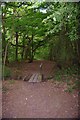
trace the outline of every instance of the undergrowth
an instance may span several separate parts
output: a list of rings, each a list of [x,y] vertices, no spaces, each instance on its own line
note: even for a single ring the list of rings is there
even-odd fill
[[[3,75],[4,79],[6,79],[11,76],[11,71],[9,67],[5,66],[3,69]]]
[[[73,90],[77,89],[78,91],[80,83],[79,79],[80,75],[79,77],[80,69],[79,67],[75,65],[76,66],[67,67],[69,68],[64,68],[56,70],[56,71],[54,75],[54,80],[57,81],[61,82],[62,81],[66,83],[67,83],[67,90],[65,91],[69,92],[73,92]]]

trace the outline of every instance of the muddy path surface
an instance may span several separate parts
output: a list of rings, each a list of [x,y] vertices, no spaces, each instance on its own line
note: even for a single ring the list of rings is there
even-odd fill
[[[76,91],[76,90],[72,93],[65,92],[66,85],[67,84],[63,82],[59,83],[54,81],[55,82],[50,81],[50,80],[46,82],[46,81],[38,83],[30,83],[22,80],[18,80],[14,79],[13,80],[9,80],[3,81],[3,93],[2,110],[2,114],[3,118],[78,118],[78,91]],[[31,72],[33,73],[39,70],[38,67],[41,62],[42,61],[38,62],[35,61],[32,65],[32,63],[30,64],[26,63],[22,64],[20,63],[19,65],[15,64],[11,66],[14,71],[14,69],[16,70],[15,66],[17,66],[17,69],[23,71],[21,74],[31,73]],[[46,63],[44,60],[43,72],[45,75],[46,76],[51,71],[53,67],[53,63],[47,61]]]

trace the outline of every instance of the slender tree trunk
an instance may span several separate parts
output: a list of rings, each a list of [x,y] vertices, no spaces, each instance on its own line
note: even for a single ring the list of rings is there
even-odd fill
[[[32,35],[31,42],[29,48],[29,63],[33,62],[34,55],[33,48],[33,33]]]
[[[53,52],[53,44],[51,42],[50,47],[49,56],[49,60],[52,61],[53,59],[53,55],[54,57]]]
[[[15,55],[16,59],[15,57],[16,61],[18,61],[18,32],[16,32],[16,57]]]
[[[80,65],[80,3],[77,3],[78,7],[78,19],[77,17],[78,21],[78,61]]]
[[[28,52],[29,52],[28,48],[25,48],[25,54],[24,59],[27,60],[28,56]]]
[[[2,69],[3,73],[3,81],[4,79],[4,71],[6,62],[7,54],[7,53],[9,42],[6,44],[6,46],[4,54],[3,65]]]
[[[3,63],[5,67],[6,61],[7,58],[8,60],[7,55],[8,49],[9,41],[6,45],[4,56],[4,62]]]
[[[6,42],[5,38],[6,32],[4,22],[5,24],[5,19],[6,13],[3,13],[3,7],[2,9],[2,61],[4,64],[4,58],[6,46]],[[5,6],[5,10],[6,12],[6,8]]]
[[[33,46],[33,33],[32,35],[32,44],[31,42],[32,46],[32,51],[31,49],[32,52],[31,59],[32,63],[34,58]]]
[[[25,48],[25,36],[23,36],[23,41],[22,45],[23,45],[21,57],[23,61],[24,58],[24,54]]]
[[[78,40],[78,61],[80,65],[80,40]]]

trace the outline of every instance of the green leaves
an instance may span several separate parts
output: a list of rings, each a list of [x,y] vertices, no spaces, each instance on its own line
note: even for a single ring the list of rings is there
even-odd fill
[[[28,2],[16,2],[10,3],[6,3],[4,8],[3,9],[4,19],[4,24],[6,36],[6,42],[11,35],[13,31],[13,34],[11,39],[16,45],[15,40],[15,34],[17,31],[19,35],[18,42],[19,45],[23,45],[23,41],[25,41],[25,43],[24,48],[26,45],[26,47],[30,45],[30,50],[32,46],[33,48],[31,49],[36,49],[35,45],[36,46],[37,46],[39,42],[46,41],[44,40],[45,38],[48,40],[46,40],[50,46],[51,52],[52,55],[53,53],[52,59],[54,56],[57,60],[59,57],[60,61],[62,59],[71,59],[74,50],[75,53],[75,48],[76,50],[74,43],[78,38],[77,31],[78,23],[77,16],[78,12],[77,8],[77,4],[73,3],[64,3],[66,2],[61,3],[57,2],[58,3],[49,3],[45,2],[41,3],[35,2],[34,3]],[[20,48],[19,51],[22,52],[22,48]],[[15,48],[14,46],[13,50]],[[49,40],[48,38],[49,35]],[[32,44],[31,42],[32,39]],[[47,35],[47,39],[46,37]],[[33,43],[33,47],[32,45]],[[24,49],[23,51],[25,51]],[[44,12],[45,11],[47,12]],[[11,49],[11,46],[10,47]]]
[[[45,17],[47,18],[43,20],[43,23],[46,25],[48,33],[47,31],[47,34],[59,33],[57,32],[61,31],[61,28],[63,24],[66,28],[67,28],[69,32],[68,31],[68,35],[71,41],[73,41],[77,39],[77,31],[76,33],[77,25],[77,21],[76,17],[78,10],[77,12],[77,7],[75,3],[58,3],[58,4],[56,3],[54,4],[52,6],[52,3],[49,7],[50,14],[48,15],[50,16]]]
[[[43,22],[42,24],[42,20],[48,15],[46,13],[42,13],[44,12],[39,10],[42,8],[43,8],[40,3],[34,3],[28,2],[30,3],[25,2],[27,3],[21,2],[23,3],[17,2],[12,2],[14,3],[9,2],[9,3],[7,2],[4,7],[3,10],[3,14],[5,14],[4,22],[3,26],[4,25],[6,37],[5,39],[6,41],[11,39],[11,42],[14,43],[14,48],[12,49],[10,45],[9,48],[10,48],[9,51],[10,51],[8,55],[11,60],[12,56],[14,60],[13,50],[15,53],[16,45],[16,32],[17,32],[19,37],[18,38],[18,47],[21,45],[21,46],[24,46],[24,48],[22,47],[20,49],[18,48],[19,53],[19,51],[21,55],[22,49],[24,49],[23,51],[26,52],[22,54],[27,54],[26,50],[27,48],[25,47],[30,47],[29,48],[28,52],[32,52],[32,49],[36,49],[35,46],[35,42],[38,46],[39,48],[38,42],[43,40],[43,39],[45,35],[46,28],[44,24]],[[25,41],[25,44],[22,42]],[[10,37],[11,36],[13,37]],[[13,55],[10,55],[11,54]]]

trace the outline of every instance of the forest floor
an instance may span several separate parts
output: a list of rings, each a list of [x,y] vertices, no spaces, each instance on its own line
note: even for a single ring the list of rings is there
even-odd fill
[[[78,106],[79,108],[78,101],[78,91],[76,90],[75,89],[73,93],[65,92],[67,85],[65,82],[60,82],[53,80],[53,79],[42,82],[34,83],[30,83],[21,79],[16,80],[16,76],[22,75],[20,76],[25,76],[26,74],[39,72],[39,67],[40,63],[43,63],[43,67],[42,71],[45,77],[47,76],[48,77],[52,74],[55,68],[55,64],[54,66],[53,62],[47,61],[35,61],[32,63],[23,62],[17,63],[13,63],[9,64],[9,68],[10,67],[13,72],[14,70],[13,76],[15,76],[15,79],[12,79],[3,81],[3,95],[2,100],[3,98],[2,105],[2,114],[3,118],[78,118]]]

